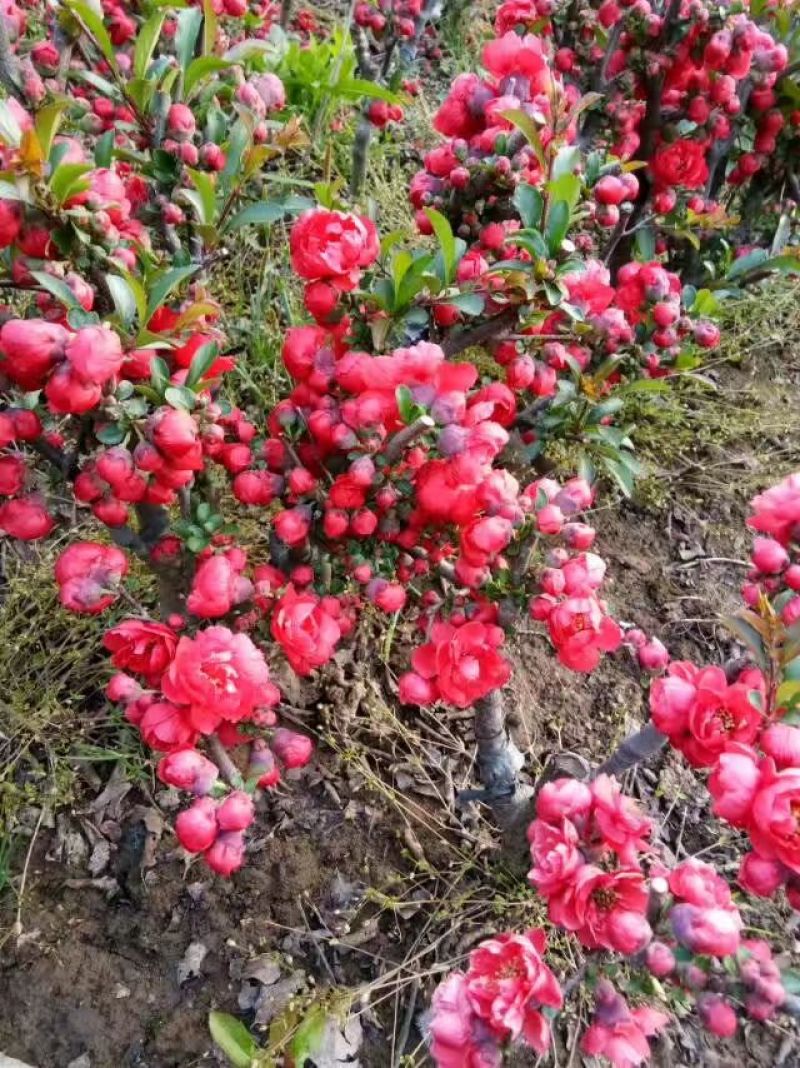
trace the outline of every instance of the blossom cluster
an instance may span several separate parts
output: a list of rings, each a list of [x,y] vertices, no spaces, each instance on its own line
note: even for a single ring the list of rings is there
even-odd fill
[[[748,525],[755,531],[750,570],[742,591],[746,607],[740,617],[754,638],[747,652],[756,662],[745,667],[731,684],[720,667],[698,667],[687,662],[673,662],[651,686],[650,703],[653,723],[694,766],[709,770],[708,786],[716,815],[748,833],[753,850],[742,859],[739,883],[751,893],[769,897],[783,885],[792,906],[800,907],[800,826],[797,815],[800,786],[800,728],[796,725],[794,671],[794,628],[800,616],[800,476],[792,475],[755,497]]]

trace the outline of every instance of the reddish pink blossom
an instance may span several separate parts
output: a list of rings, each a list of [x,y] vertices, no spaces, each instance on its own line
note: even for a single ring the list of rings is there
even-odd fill
[[[157,773],[160,780],[166,784],[199,795],[208,794],[218,779],[218,767],[197,750],[190,748],[176,750],[161,759],[157,767]]]
[[[244,836],[241,831],[221,831],[204,854],[204,860],[211,869],[224,877],[229,877],[232,873],[240,868],[244,862],[245,848]]]
[[[722,957],[736,953],[740,944],[741,917],[735,908],[708,907],[681,903],[671,908],[669,916],[673,932],[680,944],[689,949],[692,953]]]
[[[339,622],[328,613],[319,598],[311,592],[298,594],[291,585],[276,602],[271,621],[271,633],[282,648],[293,669],[300,675],[306,675],[331,659],[341,635]]]
[[[186,601],[187,610],[194,615],[204,618],[219,618],[229,613],[236,605],[249,598],[253,590],[252,583],[240,574],[240,570],[226,554],[207,557],[201,561],[193,578],[191,590]]]
[[[575,933],[582,943],[589,948],[605,947],[626,954],[632,954],[644,948],[651,938],[651,931],[646,919],[648,893],[643,874],[639,870],[606,872],[591,864],[584,864],[561,894],[549,900],[549,916],[553,922]]]
[[[601,775],[592,783],[593,807],[592,813],[595,825],[604,845],[613,848],[623,865],[634,865],[637,861],[638,854],[648,849],[648,840],[652,831],[652,821],[643,815],[635,801],[623,794],[617,781],[608,775]]]
[[[219,830],[216,819],[216,803],[210,797],[201,797],[194,801],[190,807],[178,814],[175,823],[176,834],[181,845],[189,852],[194,853],[203,852],[211,846],[217,837]]]
[[[369,266],[379,254],[379,243],[376,229],[371,220],[366,217],[318,208],[308,212],[297,220],[290,233],[290,244],[293,268],[300,277],[308,280],[327,279],[333,282],[342,290],[350,290],[356,285],[362,269]]]
[[[595,993],[595,1015],[581,1042],[582,1051],[591,1056],[602,1056],[607,1058],[615,1068],[633,1068],[651,1059],[648,1038],[658,1034],[669,1023],[669,1016],[644,1005],[631,1009],[625,1000],[607,980],[603,979],[598,983]]]
[[[233,790],[220,802],[216,811],[216,817],[219,828],[223,831],[241,831],[246,829],[253,821],[255,817],[255,809],[252,797],[241,790]]]
[[[454,972],[438,985],[432,997],[430,1018],[428,1023],[431,1039],[430,1052],[438,1068],[502,1068],[502,1054],[496,1039],[487,1026],[475,1013],[468,995],[466,976],[460,972]]]
[[[500,1040],[521,1038],[540,1054],[549,1047],[550,1035],[549,1023],[540,1010],[542,1006],[559,1010],[563,999],[557,980],[542,958],[547,943],[542,930],[531,930],[524,934],[504,933],[486,941],[471,953],[466,980],[467,995],[474,1011]]]
[[[93,542],[77,542],[65,549],[58,558],[54,568],[54,576],[59,588],[59,598],[62,604],[71,611],[93,614],[99,613],[114,602],[118,595],[118,584],[128,571],[128,561],[124,552],[118,548]]]
[[[0,505],[0,530],[10,536],[25,541],[36,540],[45,536],[53,529],[55,523],[40,496],[31,494],[6,501]]]
[[[306,736],[284,728],[280,728],[274,732],[271,742],[271,747],[275,755],[286,768],[291,769],[303,767],[308,763],[312,756],[314,747],[311,739]]]
[[[757,851],[766,859],[778,860],[795,873],[800,873],[800,768],[788,768],[777,772],[767,767],[753,799],[751,812],[750,837]]]
[[[461,708],[466,708],[507,682],[511,673],[510,664],[496,651],[505,639],[501,628],[474,621],[458,627],[439,621],[432,628],[429,642],[412,653],[412,666],[417,674],[435,684],[442,700]]]
[[[279,698],[279,693],[270,681],[268,669],[262,654],[245,634],[233,634],[227,627],[213,626],[199,632],[194,638],[180,637],[173,661],[161,681],[162,690],[169,700],[177,704],[188,706],[188,715],[194,729],[202,733],[212,733],[222,720],[237,722],[249,718],[257,708],[275,704]]]
[[[128,619],[118,624],[104,635],[103,641],[105,646],[112,654],[111,661],[115,667],[132,671],[143,676],[151,686],[157,683],[173,658],[178,640],[177,634],[168,626],[148,620]]]
[[[784,546],[797,537],[800,527],[800,473],[790,475],[781,482],[758,495],[750,502],[754,513],[747,521],[748,525],[755,530],[772,536]]]
[[[621,643],[622,633],[617,623],[605,614],[598,600],[592,596],[569,598],[556,606],[547,619],[551,639],[556,648],[559,661],[574,671],[592,672],[597,667],[602,653],[616,650]]]

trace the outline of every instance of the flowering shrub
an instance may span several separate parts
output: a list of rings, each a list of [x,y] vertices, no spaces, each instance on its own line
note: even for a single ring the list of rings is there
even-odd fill
[[[619,625],[602,596],[606,567],[587,516],[604,477],[629,494],[638,468],[627,426],[613,424],[632,392],[657,389],[719,342],[713,290],[797,266],[791,208],[763,248],[736,264],[721,235],[739,210],[790,182],[795,121],[781,103],[793,84],[779,25],[701,3],[566,5],[511,0],[497,9],[496,35],[483,49],[484,74],[459,75],[433,123],[447,141],[429,152],[409,191],[425,241],[381,240],[374,221],[321,182],[315,200],[281,192],[296,179],[275,170],[308,144],[301,104],[308,87],[311,134],[320,132],[335,106],[363,102],[360,132],[400,119],[386,55],[425,41],[436,4],[354,5],[355,46],[306,41],[313,23],[295,16],[302,41],[286,41],[275,4],[219,1],[154,9],[68,0],[43,40],[25,41],[26,12],[8,3],[0,17],[2,79],[10,95],[0,103],[0,245],[6,280],[16,296],[0,321],[0,532],[27,541],[69,528],[76,508],[101,531],[61,549],[53,572],[65,610],[96,615],[118,605],[134,558],[157,578],[160,618],[116,617],[102,639],[115,670],[106,692],[158,757],[158,779],[192,797],[174,821],[179,844],[224,876],[243,864],[256,793],[312,759],[311,740],[281,726],[277,663],[301,677],[326,668],[366,619],[403,626],[396,685],[400,703],[475,708],[479,771],[489,803],[516,802],[518,763],[506,729],[500,692],[512,673],[504,641],[523,614],[542,627],[564,667],[586,674],[625,643],[656,677],[651,689],[653,724],[696,768],[707,768],[716,813],[751,836],[739,883],[748,890],[798,897],[798,729],[794,724],[800,490],[795,477],[757,498],[752,524],[759,533],[740,626],[755,660],[732,678],[724,669],[672,662],[659,640]],[[783,988],[767,943],[741,940],[742,921],[728,886],[707,864],[668,864],[651,840],[651,823],[607,774],[589,784],[559,780],[541,789],[530,834],[534,883],[551,920],[593,954],[616,954],[695,1002],[700,1019],[718,1035],[736,1028],[734,1003],[766,1020],[783,1004]],[[518,1040],[543,1053],[563,992],[545,961],[542,931],[491,938],[433,996],[432,1051],[441,1064],[496,1064],[505,1044]],[[287,249],[311,321],[286,327],[281,354],[289,384],[270,411],[247,413],[226,400],[226,380],[236,365],[211,279],[238,231],[293,218]],[[596,1013],[583,1047],[619,1064],[640,1063],[666,1015],[628,1000],[595,971]],[[533,477],[554,438],[581,447],[575,477]],[[235,518],[249,509],[267,529],[264,552],[238,544]],[[355,78],[367,29],[385,64],[371,79]],[[489,345],[493,361],[454,359],[475,345]],[[748,232],[763,242],[767,224],[759,217]],[[714,270],[696,278],[704,256]]]

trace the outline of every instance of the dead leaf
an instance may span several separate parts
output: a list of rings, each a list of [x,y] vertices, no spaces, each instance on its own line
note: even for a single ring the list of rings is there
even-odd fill
[[[208,948],[201,942],[191,942],[187,948],[182,959],[177,968],[178,985],[182,985],[187,981],[200,975],[202,964],[208,952]]]

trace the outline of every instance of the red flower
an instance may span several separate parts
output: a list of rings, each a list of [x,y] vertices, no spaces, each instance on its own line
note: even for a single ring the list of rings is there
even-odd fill
[[[201,562],[193,578],[192,587],[186,602],[187,609],[194,615],[204,618],[219,618],[231,611],[234,606],[249,598],[253,589],[252,583],[240,574],[240,569],[224,554],[209,557]]]
[[[59,598],[64,607],[74,612],[94,614],[101,612],[116,600],[119,581],[128,572],[128,562],[124,552],[116,547],[92,542],[78,542],[65,549],[57,559],[54,569],[54,576],[59,588]]]
[[[415,650],[412,656],[412,666],[421,677],[435,682],[441,699],[460,708],[467,708],[492,691],[505,685],[511,674],[510,664],[497,652],[497,647],[502,643],[504,636],[501,628],[474,621],[457,628],[448,623],[438,622],[432,628],[430,642]]]
[[[795,873],[800,873],[800,768],[788,768],[776,773],[767,761],[767,769],[752,802],[750,835],[756,849],[764,858],[779,860]]]
[[[691,189],[703,187],[708,177],[708,167],[706,161],[706,146],[700,142],[687,139],[679,139],[669,144],[662,144],[656,151],[651,161],[650,165],[656,187],[660,188],[678,186]]]
[[[175,750],[162,758],[157,767],[157,774],[160,780],[166,784],[199,795],[208,794],[218,779],[218,767],[195,748]]]
[[[737,827],[747,827],[751,818],[753,801],[759,786],[761,775],[756,752],[749,746],[734,744],[719,756],[713,772],[709,778],[707,785],[713,799],[713,813]]]
[[[573,597],[557,605],[550,614],[547,621],[551,639],[556,647],[559,661],[572,670],[587,672],[593,671],[597,667],[602,653],[617,650],[622,640],[622,633],[617,623],[605,614],[599,602],[593,597]]]
[[[63,326],[43,320],[30,320],[12,319],[4,324],[0,330],[0,369],[14,382],[26,390],[40,389],[57,362],[63,355],[65,346],[70,336]]]
[[[307,675],[330,659],[341,636],[340,624],[325,609],[319,597],[310,592],[298,594],[291,585],[276,603],[271,622],[271,633],[282,648],[293,669],[300,675]]]
[[[646,919],[648,893],[644,877],[640,871],[605,872],[592,864],[584,864],[561,894],[549,900],[549,919],[568,930],[574,931],[583,944],[591,949],[603,947],[629,955],[642,949],[650,939],[651,931]]]
[[[444,136],[470,138],[484,129],[483,111],[485,106],[495,95],[492,89],[474,73],[464,73],[457,76],[447,97],[440,107],[433,121],[434,128]]]
[[[595,994],[595,1015],[581,1042],[582,1051],[591,1056],[604,1056],[617,1068],[633,1068],[650,1060],[650,1048],[647,1039],[661,1031],[669,1021],[669,1017],[645,1005],[631,1009],[623,997],[616,991],[608,980],[601,979],[597,986]]]
[[[222,720],[237,722],[249,718],[257,708],[274,705],[280,696],[269,678],[269,672],[262,654],[245,634],[233,634],[227,627],[213,626],[198,633],[195,638],[180,637],[174,658],[161,683],[163,692],[170,701],[189,706],[189,718],[195,730],[207,734],[215,730]]]
[[[564,819],[559,826],[554,826],[538,819],[531,825],[528,835],[531,845],[531,854],[534,865],[528,876],[529,880],[543,896],[549,897],[561,892],[567,887],[584,861],[577,847],[578,841],[578,834],[574,826],[568,819]]]
[[[550,1039],[549,1023],[539,1010],[543,1006],[559,1010],[563,1000],[557,980],[542,958],[546,945],[544,931],[534,929],[525,934],[505,933],[482,943],[471,953],[466,979],[467,994],[473,1010],[500,1040],[521,1038],[539,1053],[546,1052]]]
[[[481,1021],[473,1009],[467,990],[466,976],[460,972],[454,972],[438,985],[432,997],[429,1027],[431,1036],[431,1054],[438,1068],[499,1068],[502,1064],[502,1055],[496,1040],[485,1023]]]
[[[591,784],[594,801],[593,812],[594,822],[604,844],[611,847],[617,854],[623,864],[635,864],[639,853],[649,848],[647,842],[652,830],[652,821],[641,813],[635,801],[623,794],[616,780],[607,775],[601,775]]]
[[[500,79],[511,76],[518,76],[529,80],[531,94],[544,91],[549,83],[549,71],[547,59],[543,51],[540,38],[529,34],[521,37],[511,30],[502,36],[489,41],[483,51],[483,63],[487,70]]]
[[[333,282],[342,290],[348,291],[356,286],[362,269],[367,267],[378,257],[379,241],[375,225],[366,217],[318,208],[303,214],[293,226],[290,235],[290,247],[293,268],[300,277],[309,280],[327,279]]]
[[[113,654],[111,660],[115,667],[128,670],[143,676],[150,685],[156,685],[174,656],[179,638],[171,628],[163,624],[146,620],[129,619],[123,621],[105,634],[103,641],[106,648]]]
[[[30,495],[7,501],[0,506],[0,530],[12,537],[26,541],[35,540],[45,536],[51,531],[55,523],[41,499],[36,495]]]
[[[755,497],[751,503],[755,514],[747,520],[747,524],[753,529],[762,533],[771,535],[784,545],[796,538],[800,528],[800,472],[789,476],[779,483]],[[0,331],[0,342],[3,335]]]

